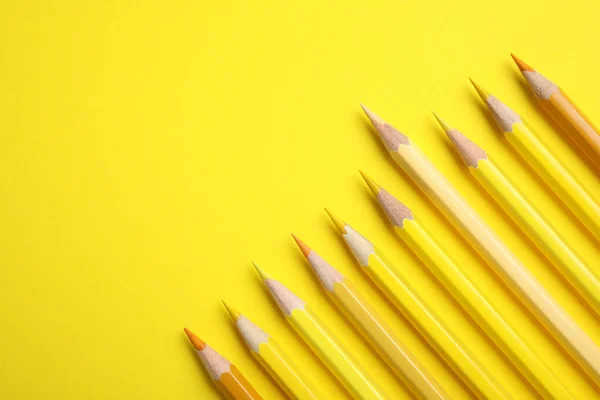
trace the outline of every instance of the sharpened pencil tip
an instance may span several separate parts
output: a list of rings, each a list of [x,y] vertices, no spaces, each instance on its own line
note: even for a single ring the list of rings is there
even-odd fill
[[[515,55],[512,53],[510,54],[514,61],[517,66],[521,72],[528,71],[534,72],[535,70],[530,66],[524,62]]]
[[[360,169],[359,172],[367,184],[369,188],[375,196],[377,196],[381,188],[382,187],[375,182],[362,171]]]
[[[360,105],[363,111],[366,115],[371,121],[374,125],[378,124],[383,122],[379,116],[378,116],[369,109],[363,104],[361,103]]]
[[[305,257],[308,257],[309,253],[310,253],[311,249],[296,236],[292,233],[292,236]]]
[[[446,133],[451,130],[453,129],[447,122],[440,117],[433,111],[432,112],[437,121]]]
[[[334,215],[329,209],[325,208],[325,210],[328,215],[339,232],[341,235],[346,234],[345,223]]]
[[[201,340],[192,332],[187,328],[184,328],[184,331],[192,344],[197,350],[203,350],[206,346],[205,342]]]
[[[261,268],[258,266],[256,262],[252,261],[252,263],[255,269],[262,279],[265,280],[271,279],[269,275]]]
[[[490,95],[490,93],[485,89],[478,84],[471,78],[469,78],[470,81],[476,90],[483,102],[486,102]]]
[[[237,321],[241,315],[236,309],[230,306],[223,300],[222,301],[222,302],[228,312],[230,316],[234,322],[238,322]]]

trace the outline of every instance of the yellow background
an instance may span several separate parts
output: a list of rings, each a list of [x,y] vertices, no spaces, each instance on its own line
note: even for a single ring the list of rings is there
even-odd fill
[[[252,258],[315,308],[334,328],[344,343],[354,346],[365,366],[399,399],[407,395],[351,327],[335,312],[288,234],[294,232],[353,281],[448,388],[459,391],[457,382],[362,274],[321,208],[326,205],[383,249],[396,264],[411,271],[415,285],[458,330],[473,351],[481,353],[489,367],[518,399],[533,398],[533,393],[393,234],[356,170],[361,168],[406,203],[496,301],[500,301],[529,342],[581,398],[591,399],[594,390],[523,311],[391,161],[358,106],[362,102],[407,134],[432,160],[589,334],[600,343],[600,326],[529,243],[473,182],[429,112],[432,108],[484,148],[555,223],[598,273],[600,252],[509,149],[466,79],[469,75],[523,115],[597,197],[600,184],[540,112],[508,54],[514,52],[564,88],[592,120],[600,121],[597,40],[599,3],[591,0],[486,2],[328,1],[66,1],[44,2],[25,0],[0,3],[0,367],[0,399],[219,398],[182,332],[186,325],[235,364],[268,400],[283,396],[250,355],[219,301],[224,298],[281,342],[333,399],[346,397],[283,319],[250,265]]]

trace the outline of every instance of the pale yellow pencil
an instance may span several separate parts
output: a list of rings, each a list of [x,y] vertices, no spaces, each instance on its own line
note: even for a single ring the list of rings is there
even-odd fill
[[[600,383],[600,349],[520,262],[517,258],[431,162],[408,138],[369,110],[363,107],[393,158],[404,171],[414,180],[417,185],[493,269],[515,295],[580,364],[598,385]]]

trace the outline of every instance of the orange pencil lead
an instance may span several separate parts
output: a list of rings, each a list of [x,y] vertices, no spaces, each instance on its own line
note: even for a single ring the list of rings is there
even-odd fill
[[[526,71],[536,72],[535,71],[535,70],[527,64],[520,59],[515,55],[511,53],[511,56],[519,69],[521,72]]]
[[[206,346],[205,342],[201,340],[192,332],[187,328],[184,328],[184,331],[188,337],[193,346],[198,350],[203,350]]]
[[[309,257],[308,256],[310,252],[312,250],[297,237],[293,234],[292,235],[295,241],[305,257]]]

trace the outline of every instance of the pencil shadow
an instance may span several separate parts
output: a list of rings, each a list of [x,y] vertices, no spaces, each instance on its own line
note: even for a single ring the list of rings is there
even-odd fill
[[[221,399],[227,400],[226,396],[221,393],[217,388],[214,382],[208,374],[205,367],[203,363],[199,357],[197,351],[189,344],[189,340],[184,336],[181,340],[186,342],[185,345],[188,349],[188,353],[193,360],[197,367],[200,371],[201,378],[204,382],[206,387],[210,387],[212,392],[218,395]]]

